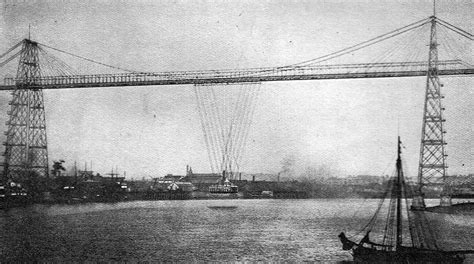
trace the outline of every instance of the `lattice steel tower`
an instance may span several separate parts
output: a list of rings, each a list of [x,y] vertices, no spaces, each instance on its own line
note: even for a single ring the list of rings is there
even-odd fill
[[[445,131],[443,125],[445,121],[443,114],[444,109],[442,105],[442,98],[445,98],[441,93],[441,89],[442,85],[438,75],[438,46],[436,28],[437,20],[435,16],[431,16],[431,27],[427,76],[425,97],[422,130],[420,153],[418,176],[419,189],[418,206],[424,207],[424,202],[422,196],[424,187],[429,184],[444,184],[446,181],[447,170],[445,148],[446,143],[444,137]],[[447,193],[446,189],[442,192]]]
[[[5,133],[6,137],[3,168],[4,166],[3,179],[5,181],[12,180],[16,182],[24,182],[29,180],[33,177],[48,177],[48,160],[46,127],[44,107],[43,94],[39,81],[41,75],[41,71],[39,61],[39,48],[37,43],[28,39],[23,39],[16,79],[16,88],[12,92],[12,100],[8,103],[12,108],[8,111],[9,119],[7,122],[8,129]]]

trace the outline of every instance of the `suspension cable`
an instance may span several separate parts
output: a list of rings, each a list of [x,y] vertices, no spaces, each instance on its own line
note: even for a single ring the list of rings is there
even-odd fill
[[[214,172],[215,170],[213,165],[214,165],[211,153],[211,149],[209,143],[208,135],[206,127],[205,122],[203,115],[203,111],[201,104],[202,100],[200,100],[200,98],[197,85],[194,85],[194,92],[196,97],[196,101],[198,109],[199,117],[200,115],[201,125],[203,130],[205,142],[208,154],[209,162],[210,162],[211,170],[212,171]]]

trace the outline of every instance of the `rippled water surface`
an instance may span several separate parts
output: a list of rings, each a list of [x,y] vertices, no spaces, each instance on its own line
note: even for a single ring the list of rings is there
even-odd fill
[[[334,263],[351,260],[351,254],[342,250],[337,236],[342,230],[354,235],[368,221],[377,206],[378,200],[319,200],[201,200],[179,201],[141,201],[110,204],[56,205],[51,206],[37,205],[25,208],[18,208],[0,212],[0,261],[53,261],[57,262],[72,261],[166,261],[179,262],[238,261],[327,262]],[[455,237],[444,235],[447,247],[454,248],[470,243],[474,234],[474,224],[471,217],[456,219],[437,217],[441,220],[431,220],[440,228],[448,223]],[[232,209],[212,209],[208,206],[237,206]],[[467,234],[466,238],[458,238],[461,233]]]

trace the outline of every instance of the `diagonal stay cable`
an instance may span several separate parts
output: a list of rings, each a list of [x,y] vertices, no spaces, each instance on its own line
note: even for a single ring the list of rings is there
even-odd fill
[[[40,45],[47,48],[52,49],[59,52],[75,57],[81,59],[94,63],[111,68],[120,70],[133,73],[141,73],[141,72],[123,68],[107,64],[97,61],[81,56],[65,51],[61,50],[45,44],[39,43],[38,44]]]
[[[385,39],[393,37],[401,34],[405,32],[421,26],[429,22],[430,21],[429,17],[424,19],[420,20],[403,27],[393,30],[389,32],[370,39],[359,43],[354,45],[332,53],[309,60],[281,67],[276,68],[288,68],[298,66],[303,64],[312,63],[315,61],[317,61],[343,53],[345,54],[352,51],[356,48],[362,46],[366,47],[368,44],[369,46],[381,41],[381,39],[385,40]],[[375,43],[370,43],[375,41]]]
[[[393,35],[388,36],[378,39],[377,40],[358,47],[357,48],[349,49],[344,52],[339,54],[335,54],[331,56],[326,55],[326,58],[318,60],[314,60],[314,62],[309,63],[311,64],[302,65],[303,67],[309,65],[319,63],[333,59],[362,49],[376,44],[383,41],[399,35],[417,28],[424,26],[424,25],[428,22],[424,23],[408,29],[406,29]],[[302,67],[300,66],[295,66],[298,67]]]
[[[445,41],[446,53],[452,52],[451,53],[452,56],[456,58],[460,61],[460,64],[464,64],[464,66],[470,67],[474,67],[473,65],[463,60],[468,59],[472,56],[466,56],[465,51],[469,52],[470,50],[462,47],[459,42],[458,40],[459,40],[458,36],[453,33],[450,29],[442,27],[439,31],[440,32],[439,36]]]
[[[472,35],[465,34],[454,29],[442,23],[437,23],[440,25],[458,34],[459,35],[464,37],[470,40],[473,40],[474,38]]]
[[[51,71],[52,72],[56,71],[62,73],[59,75],[65,76],[78,75],[78,74],[75,69],[74,69],[67,64],[61,60],[55,57],[54,55],[50,54],[40,47],[40,51],[43,56],[43,57],[50,65],[49,64]]]
[[[332,53],[309,60],[297,63],[284,66],[267,69],[263,69],[255,72],[256,75],[265,74],[269,72],[275,71],[283,71],[292,70],[309,66],[313,64],[319,63],[333,59],[347,54],[367,47],[402,34],[404,33],[423,26],[430,22],[431,20],[429,17],[424,19],[420,20],[403,27],[399,28],[365,41],[361,42],[357,44]]]
[[[22,41],[20,42],[19,42],[10,48],[9,50],[4,53],[0,55],[0,59],[1,59],[9,53],[18,47],[24,42]]]
[[[449,23],[448,22],[438,18],[435,19],[439,22],[438,23],[446,27],[452,27],[450,28],[452,31],[456,31],[456,33],[460,34],[467,37],[468,38],[472,40],[472,39],[474,36],[473,34],[460,28]]]
[[[20,51],[18,51],[18,52],[9,57],[8,59],[1,63],[0,62],[0,67],[2,67],[15,58],[22,52]]]

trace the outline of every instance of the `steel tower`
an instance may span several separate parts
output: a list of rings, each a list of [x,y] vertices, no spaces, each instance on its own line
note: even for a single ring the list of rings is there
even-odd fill
[[[443,185],[446,181],[447,172],[445,146],[446,144],[444,136],[446,132],[443,125],[445,121],[443,114],[444,109],[442,105],[442,100],[444,97],[441,93],[441,87],[443,87],[438,76],[438,47],[436,27],[437,19],[434,15],[431,18],[431,27],[429,48],[428,65],[426,87],[424,106],[422,130],[418,176],[418,195],[415,200],[415,206],[421,207],[425,206],[423,198],[423,190],[426,185],[431,184]],[[444,187],[441,204],[449,204],[451,199],[442,199],[448,193],[447,186]]]
[[[38,85],[41,75],[41,71],[39,61],[39,48],[37,43],[28,39],[23,39],[22,44],[16,78],[15,88],[12,92],[12,100],[8,103],[11,107],[8,113],[10,120],[6,123],[8,127],[5,133],[6,137],[3,168],[3,181],[30,182],[38,177],[48,177],[48,159],[46,129],[43,94],[42,90]]]

